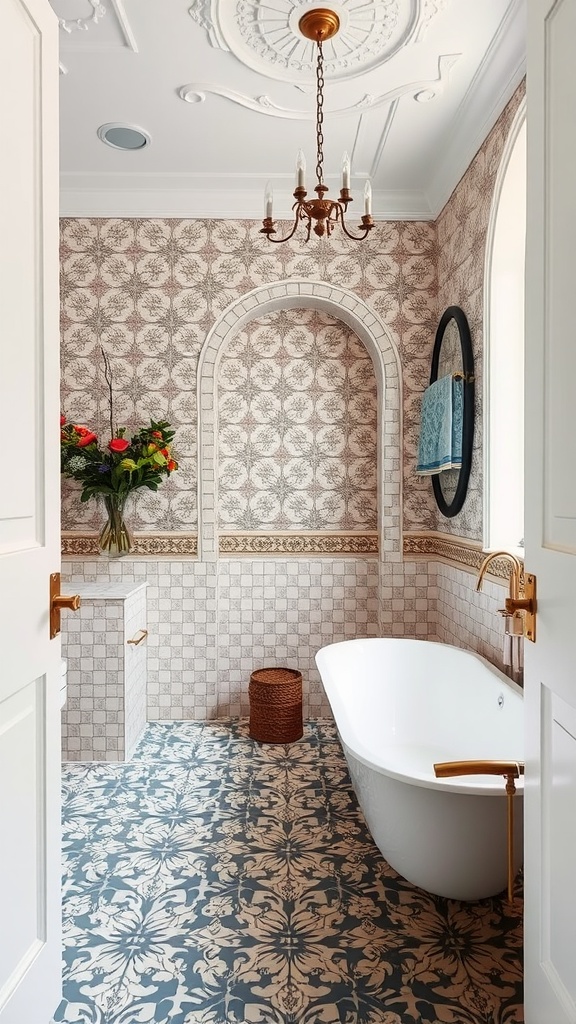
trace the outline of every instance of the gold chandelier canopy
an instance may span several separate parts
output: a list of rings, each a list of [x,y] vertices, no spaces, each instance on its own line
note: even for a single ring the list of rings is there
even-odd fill
[[[299,22],[299,29],[304,36],[317,44],[316,76],[316,137],[317,149],[316,174],[317,183],[314,189],[318,198],[306,199],[305,176],[306,165],[303,153],[300,149],[297,159],[297,183],[294,192],[294,225],[285,238],[274,238],[276,231],[273,215],[273,197],[271,188],[267,185],[265,197],[265,215],[261,232],[272,242],[284,242],[293,237],[300,224],[304,225],[306,232],[305,242],[310,239],[312,230],[319,237],[330,236],[335,225],[339,224],[348,237],[357,241],[365,239],[374,225],[371,210],[371,186],[368,179],[364,191],[364,212],[359,229],[363,234],[355,235],[348,230],[346,223],[346,213],[348,205],[352,200],[350,192],[350,161],[346,152],[343,157],[342,168],[342,185],[338,201],[325,197],[329,190],[323,179],[324,66],[323,43],[334,36],[339,30],[340,20],[336,12],[327,8],[317,8],[304,13]]]

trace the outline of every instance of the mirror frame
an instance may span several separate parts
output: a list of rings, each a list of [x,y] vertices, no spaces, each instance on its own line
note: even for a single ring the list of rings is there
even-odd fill
[[[449,306],[441,317],[435,337],[430,376],[430,385],[438,379],[438,371],[442,342],[447,325],[453,319],[456,323],[459,334],[462,359],[462,370],[464,382],[463,395],[462,464],[460,468],[456,490],[451,501],[447,502],[443,494],[440,480],[441,474],[432,475],[432,486],[436,502],[441,514],[447,518],[452,518],[461,511],[466,497],[471,470],[473,449],[475,392],[474,379],[474,361],[469,323],[463,310],[457,306]]]

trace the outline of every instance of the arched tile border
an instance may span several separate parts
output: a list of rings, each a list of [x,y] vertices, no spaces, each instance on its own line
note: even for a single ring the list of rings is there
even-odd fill
[[[295,308],[312,308],[329,314],[349,326],[363,342],[373,361],[378,391],[378,461],[379,549],[381,559],[393,560],[402,558],[401,449],[401,370],[398,352],[386,325],[366,303],[351,291],[319,281],[293,279],[258,287],[236,300],[222,313],[209,332],[200,354],[198,369],[198,557],[204,561],[215,561],[218,556],[217,380],[219,363],[227,344],[247,322],[280,309]]]

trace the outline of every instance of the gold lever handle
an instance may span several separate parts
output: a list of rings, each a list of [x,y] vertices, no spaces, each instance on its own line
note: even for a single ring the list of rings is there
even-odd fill
[[[517,778],[524,773],[524,762],[505,760],[501,761],[495,760],[465,760],[463,761],[442,762],[434,764],[435,777],[444,778],[466,775],[501,775],[506,777],[510,774]]]
[[[507,857],[508,879],[508,901],[513,904],[514,860],[514,803],[513,799],[516,792],[515,780],[524,774],[525,766],[523,762],[504,760],[467,760],[465,761],[443,762],[434,764],[434,771],[437,778],[445,778],[464,775],[482,775],[486,774],[503,775],[506,780],[507,808]]]
[[[54,573],[50,575],[50,592],[49,617],[50,639],[54,638],[60,633],[61,627],[61,620],[60,615],[63,608],[76,611],[80,608],[81,603],[81,599],[79,595],[68,596],[60,594],[61,577],[60,573]]]
[[[68,596],[62,595],[56,595],[53,599],[53,606],[62,609],[67,609],[77,611],[80,607],[81,603],[81,599],[79,595]]]
[[[138,645],[146,639],[148,635],[148,629],[140,629],[134,638],[132,638],[127,641],[127,644]]]

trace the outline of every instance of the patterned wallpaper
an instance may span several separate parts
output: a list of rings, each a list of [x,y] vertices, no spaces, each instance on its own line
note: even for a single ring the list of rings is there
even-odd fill
[[[462,178],[436,222],[438,249],[438,306],[439,316],[448,305],[460,305],[467,315],[471,331],[475,364],[475,392],[476,410],[472,469],[467,497],[462,511],[452,519],[446,519],[436,512],[436,529],[465,538],[482,541],[483,532],[483,452],[482,448],[483,346],[483,312],[486,239],[496,178],[509,131],[525,91],[523,84],[516,92]]]
[[[136,531],[192,531],[196,525],[196,378],[198,355],[211,325],[231,302],[258,285],[294,277],[331,282],[354,291],[383,318],[397,344],[403,364],[404,427],[404,529],[425,529],[434,527],[435,514],[429,481],[414,476],[421,393],[426,385],[437,314],[436,233],[434,223],[380,223],[361,245],[335,232],[330,241],[314,239],[307,245],[296,239],[273,247],[259,233],[259,223],[247,222],[114,219],[63,219],[62,224],[62,409],[68,417],[105,433],[108,415],[99,346],[110,352],[114,378],[116,420],[131,428],[151,415],[164,416],[177,428],[176,445],[181,467],[156,493],[139,492],[129,516]],[[63,498],[63,530],[97,530],[101,514],[93,501],[81,506],[75,484],[66,481]]]
[[[62,221],[62,401],[66,416],[105,432],[108,414],[99,345],[110,352],[114,375],[116,420],[130,429],[151,416],[165,416],[177,429],[176,442],[181,468],[156,493],[139,492],[129,516],[135,530],[190,532],[196,528],[196,378],[198,355],[212,325],[228,304],[259,285],[295,277],[334,283],[352,290],[382,317],[399,349],[403,375],[403,530],[436,530],[474,540],[482,540],[482,380],[484,263],[486,236],[495,181],[508,132],[524,93],[523,85],[507,106],[435,223],[380,222],[365,242],[357,245],[339,234],[305,244],[297,239],[272,247],[259,233],[259,223],[244,221],[189,221],[178,219],[66,219]],[[422,394],[428,383],[431,351],[439,314],[450,304],[462,305],[470,321],[476,365],[476,419],[473,464],[468,496],[461,514],[451,520],[444,519],[435,507],[429,480],[414,475]],[[254,474],[250,445],[241,455],[226,443],[232,416],[229,405],[222,396],[220,451],[226,463],[219,482],[227,495],[221,509],[221,527],[237,529],[302,529],[312,508],[306,486],[298,489],[301,499],[291,505],[287,498],[270,500],[272,489],[293,484],[303,464],[286,478],[286,464],[270,452],[260,467],[268,482]],[[80,506],[76,484],[66,481],[63,498],[63,530],[97,530],[102,516],[94,501]],[[341,529],[344,522],[368,524],[374,515],[373,497],[360,508],[344,497],[328,506],[316,529]],[[335,478],[308,477],[310,488],[337,491],[363,480],[363,496],[372,488],[367,461]],[[266,325],[254,323],[225,354],[222,373],[229,371],[242,345],[245,360]],[[314,417],[329,404],[331,392],[323,375],[315,378]],[[220,377],[221,394],[234,391],[233,381]],[[327,324],[316,322],[317,346]]]
[[[219,366],[218,385],[219,453],[219,518],[221,529],[243,531],[376,530],[377,524],[376,471],[377,425],[376,381],[372,362],[362,343],[348,327],[326,314],[312,309],[291,309],[252,321],[229,343]]]

